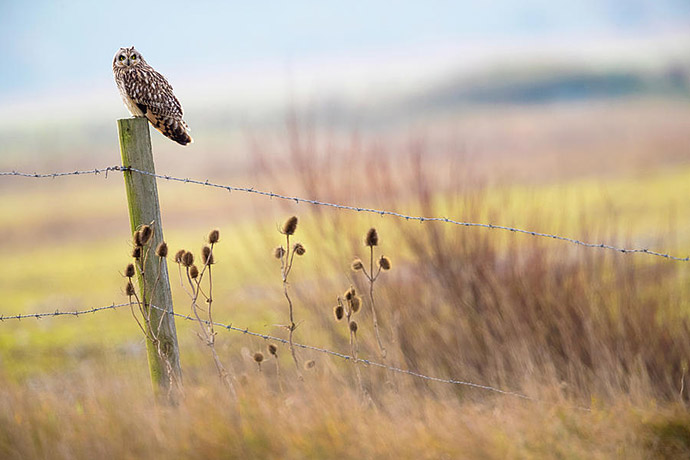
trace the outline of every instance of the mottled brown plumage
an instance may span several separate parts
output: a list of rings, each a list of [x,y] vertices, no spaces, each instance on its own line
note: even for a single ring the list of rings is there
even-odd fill
[[[134,47],[120,48],[113,59],[113,71],[118,88],[126,106],[133,116],[138,117],[145,116],[155,128],[167,137],[183,145],[193,142],[187,125],[183,119],[183,110],[179,101],[173,93],[173,88],[162,75],[149,66],[142,56]]]

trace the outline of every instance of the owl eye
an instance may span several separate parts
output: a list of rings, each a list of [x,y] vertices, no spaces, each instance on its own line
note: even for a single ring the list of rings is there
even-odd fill
[[[119,58],[120,61],[124,61],[125,60],[125,56],[124,55],[120,55]]]
[[[137,55],[135,54],[134,53],[131,57],[132,60],[136,60],[137,59]]]

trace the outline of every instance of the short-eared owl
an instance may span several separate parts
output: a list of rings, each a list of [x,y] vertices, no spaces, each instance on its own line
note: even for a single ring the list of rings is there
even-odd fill
[[[183,145],[193,142],[189,134],[189,128],[182,118],[183,114],[182,106],[173,93],[173,88],[163,76],[151,67],[134,47],[120,48],[115,55],[113,62],[114,77],[121,95],[126,106],[134,117],[146,117],[154,127],[167,137]]]

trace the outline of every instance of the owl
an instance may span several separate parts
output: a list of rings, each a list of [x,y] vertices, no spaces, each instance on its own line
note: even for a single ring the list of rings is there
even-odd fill
[[[185,145],[194,141],[189,134],[189,128],[183,119],[183,110],[180,103],[173,93],[173,88],[163,76],[152,68],[134,47],[120,48],[114,57],[113,66],[114,77],[120,93],[126,106],[134,117],[146,117],[163,135],[180,144]]]

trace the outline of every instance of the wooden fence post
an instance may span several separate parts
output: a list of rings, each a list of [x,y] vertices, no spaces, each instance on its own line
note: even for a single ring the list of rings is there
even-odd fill
[[[166,311],[173,312],[173,306],[166,260],[162,260],[159,274],[159,263],[153,252],[159,243],[163,241],[163,234],[157,186],[155,177],[125,170],[124,175],[132,234],[142,225],[153,223],[153,239],[151,256],[147,258],[145,268],[146,286],[157,286],[152,297],[149,301],[150,292],[146,296],[147,302]],[[177,390],[176,386],[181,385],[181,373],[178,344],[174,317],[148,305],[151,322],[151,327],[160,342],[158,346],[148,339],[146,341],[149,369],[155,393],[159,396],[175,399]],[[121,154],[123,166],[148,172],[155,173],[148,121],[145,117],[117,119]],[[141,273],[139,273],[139,287],[143,286]]]

